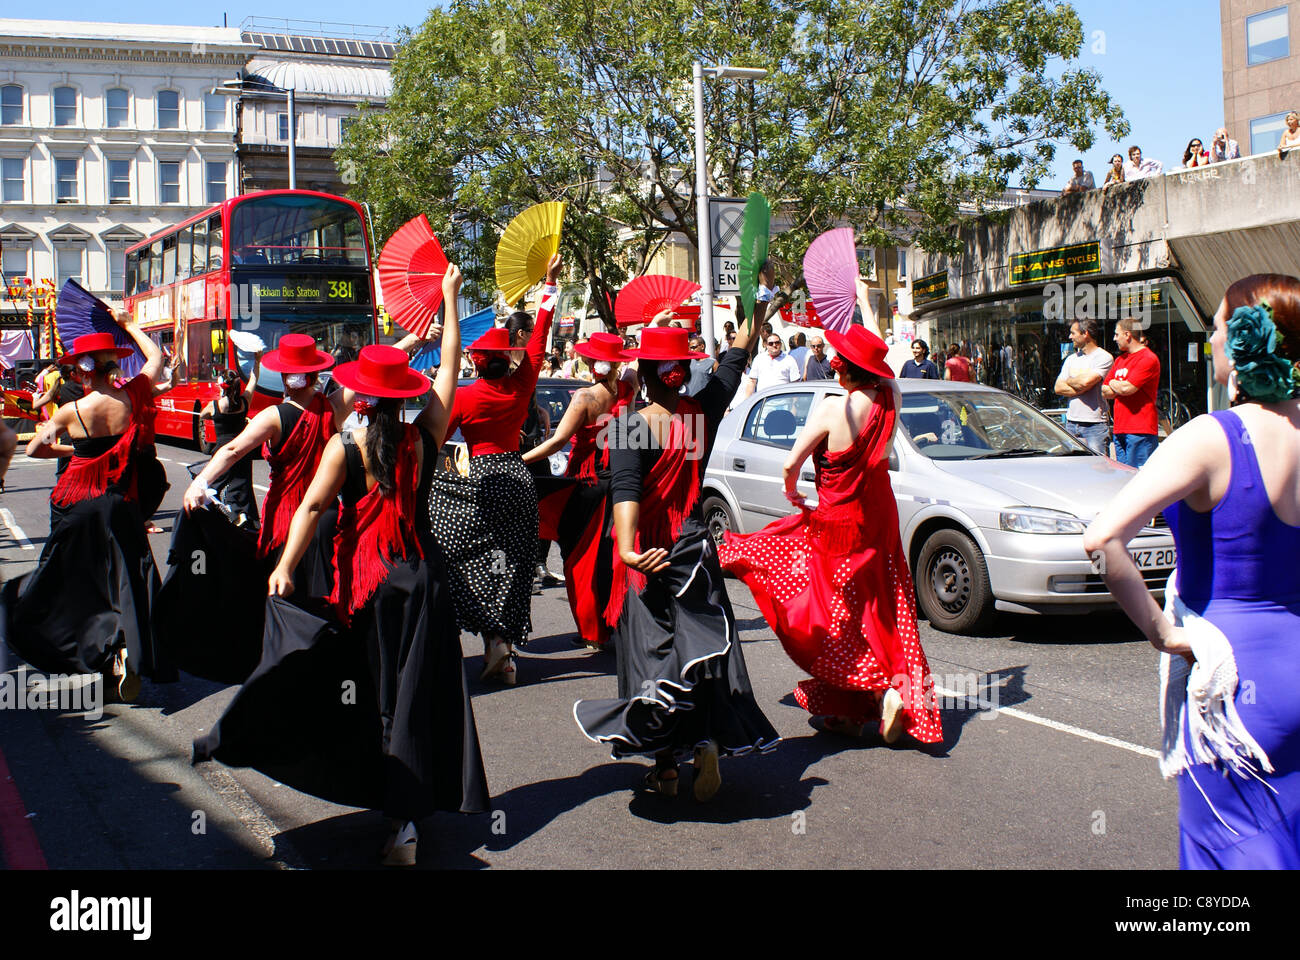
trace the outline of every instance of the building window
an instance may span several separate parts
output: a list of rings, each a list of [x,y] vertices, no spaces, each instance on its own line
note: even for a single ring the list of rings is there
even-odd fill
[[[1285,112],[1254,119],[1250,121],[1250,150],[1252,154],[1264,153],[1277,149],[1286,126],[1285,121]]]
[[[356,121],[357,117],[340,117],[340,140],[346,139],[346,138],[350,129]]]
[[[1289,37],[1288,10],[1285,6],[1273,10],[1246,17],[1246,32],[1247,66],[1261,64],[1289,56]]]
[[[106,91],[106,126],[110,128],[126,127],[129,122],[129,93],[126,89],[118,88],[113,88]]]
[[[80,245],[62,247],[56,248],[56,265],[57,281],[59,285],[69,279],[75,280],[84,287],[88,285],[84,282],[84,247]]]
[[[20,278],[28,276],[28,247],[9,244],[5,244],[0,262],[0,271],[6,279]]]
[[[876,280],[877,276],[876,257],[876,253],[875,248],[867,248],[858,250],[858,256],[863,276],[870,280]]]
[[[174,161],[164,161],[159,163],[160,203],[180,203],[180,162]]]
[[[211,131],[225,130],[227,126],[227,98],[219,94],[204,94],[204,129]]]
[[[56,203],[80,203],[79,177],[80,165],[79,158],[59,158],[55,157],[56,187]]]
[[[126,159],[108,159],[109,181],[108,185],[109,203],[131,203],[131,161]]]
[[[4,202],[23,202],[25,198],[25,161],[21,158],[4,158],[0,163],[0,172],[3,182],[3,191],[2,196]]]
[[[126,283],[126,264],[125,247],[118,245],[110,245],[107,250],[109,269],[109,291],[121,295],[125,295]]]
[[[175,91],[160,91],[157,96],[158,129],[180,129],[180,100],[179,93]]]
[[[206,162],[206,197],[207,203],[212,204],[223,202],[227,197],[227,162]]]
[[[898,281],[904,281],[908,279],[908,253],[907,248],[901,247],[897,247],[897,277]]]
[[[280,142],[288,143],[290,138],[289,131],[289,122],[287,113],[278,114],[278,134]],[[298,116],[295,114],[294,133],[294,140],[297,141],[297,130],[298,126],[297,122]]]
[[[0,124],[7,125],[21,125],[24,119],[23,100],[23,88],[18,85],[6,85],[0,88]]]
[[[53,92],[54,108],[54,126],[68,126],[76,124],[77,114],[77,90],[72,87],[63,86],[54,88]]]

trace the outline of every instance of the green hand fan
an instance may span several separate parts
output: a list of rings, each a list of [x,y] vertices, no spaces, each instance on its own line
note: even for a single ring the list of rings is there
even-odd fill
[[[741,299],[745,310],[748,329],[752,329],[759,271],[767,259],[771,212],[769,204],[761,193],[752,192],[747,199],[743,220],[738,272]]]

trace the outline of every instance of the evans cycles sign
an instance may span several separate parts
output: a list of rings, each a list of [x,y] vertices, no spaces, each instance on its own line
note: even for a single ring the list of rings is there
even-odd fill
[[[1100,241],[1051,248],[1012,256],[1010,270],[1010,285],[1035,283],[1098,274],[1102,272],[1102,251]]]

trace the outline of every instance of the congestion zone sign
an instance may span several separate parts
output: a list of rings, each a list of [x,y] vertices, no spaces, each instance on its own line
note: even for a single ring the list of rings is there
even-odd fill
[[[710,237],[712,253],[713,291],[719,294],[740,294],[739,273],[739,260],[746,200],[733,198],[709,198]]]

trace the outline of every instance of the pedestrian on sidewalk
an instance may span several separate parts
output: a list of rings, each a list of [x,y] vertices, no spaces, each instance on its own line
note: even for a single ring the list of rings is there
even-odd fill
[[[1055,394],[1069,399],[1065,424],[1065,429],[1095,453],[1104,456],[1109,454],[1110,441],[1107,410],[1101,391],[1101,383],[1112,367],[1114,357],[1099,346],[1101,326],[1095,319],[1073,320],[1070,326],[1069,336],[1075,349],[1065,359],[1054,387]]]
[[[1127,317],[1118,320],[1114,339],[1119,350],[1113,364],[1102,383],[1102,394],[1105,399],[1113,401],[1113,423],[1116,458],[1120,463],[1140,469],[1158,445],[1158,426],[1156,404],[1161,368],[1159,358],[1147,346],[1147,337],[1136,319]]]
[[[1271,274],[1249,276],[1229,286],[1215,316],[1211,341],[1215,382],[1226,386],[1233,408],[1198,417],[1168,436],[1124,490],[1107,505],[1086,531],[1083,543],[1120,606],[1161,653],[1162,727],[1161,772],[1179,782],[1179,865],[1184,869],[1298,869],[1300,864],[1300,663],[1296,648],[1300,624],[1300,444],[1300,383],[1291,372],[1300,355],[1300,279]],[[1164,613],[1152,597],[1126,546],[1162,510],[1177,545],[1177,572],[1169,579]]]

